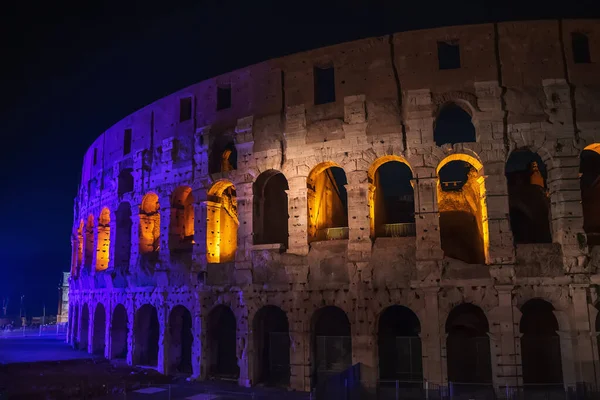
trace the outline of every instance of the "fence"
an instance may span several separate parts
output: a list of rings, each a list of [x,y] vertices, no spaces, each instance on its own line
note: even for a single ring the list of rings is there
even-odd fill
[[[65,336],[67,332],[67,322],[54,324],[36,326],[22,327],[11,329],[6,329],[0,330],[0,337],[4,338],[17,337],[38,337],[42,336],[47,337],[58,337]]]

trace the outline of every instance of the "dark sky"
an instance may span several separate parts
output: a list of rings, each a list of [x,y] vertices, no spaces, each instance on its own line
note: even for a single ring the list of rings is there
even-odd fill
[[[0,224],[0,297],[11,295],[13,311],[18,311],[18,294],[25,294],[28,314],[39,314],[44,301],[50,314],[56,312],[57,290],[61,272],[69,269],[73,202],[80,176],[82,158],[86,149],[99,134],[118,120],[160,97],[211,76],[270,58],[325,45],[402,30],[510,19],[599,16],[595,1],[543,2],[512,1],[497,3],[490,1],[351,1],[153,1],[14,1],[3,2],[0,12],[0,130],[2,141],[0,148],[0,201],[2,220]]]

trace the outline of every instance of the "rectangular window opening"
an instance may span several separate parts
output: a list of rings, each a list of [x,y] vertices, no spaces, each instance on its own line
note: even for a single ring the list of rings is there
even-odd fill
[[[192,117],[192,99],[191,97],[187,97],[185,98],[181,98],[180,101],[180,119],[179,117],[180,122],[189,121]]]
[[[93,165],[95,166],[97,163],[97,149],[94,149],[93,156]]]
[[[461,67],[460,56],[460,50],[459,45],[457,41],[450,41],[448,42],[442,41],[437,42],[439,70],[457,69]]]
[[[324,68],[314,67],[314,104],[317,105],[335,102],[335,81],[334,66]]]
[[[579,32],[575,32],[571,33],[573,57],[574,63],[591,63],[590,51],[589,46],[589,40],[587,35],[583,33]]]
[[[127,155],[131,152],[132,136],[132,129],[125,129],[124,134],[123,151],[123,155]]]
[[[220,110],[227,109],[231,107],[231,88],[230,84],[225,86],[218,86],[217,89],[217,110]]]

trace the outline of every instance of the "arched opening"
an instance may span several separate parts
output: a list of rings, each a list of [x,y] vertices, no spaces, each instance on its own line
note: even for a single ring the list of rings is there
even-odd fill
[[[487,258],[488,240],[488,229],[487,210],[484,179],[480,172],[482,167],[478,160],[472,157],[461,154],[455,154],[448,157],[442,161],[438,167],[438,177],[439,181],[437,193],[438,201],[441,246],[446,257],[453,258],[471,264],[484,264]]]
[[[93,270],[91,270],[93,262],[94,246],[94,219],[93,215],[89,215],[86,223],[84,235],[85,235],[84,250],[84,265],[86,272],[90,273]]]
[[[107,269],[109,264],[110,244],[110,212],[108,208],[103,208],[101,212],[100,216],[98,220],[98,235],[96,263],[96,271],[102,271]]]
[[[118,196],[121,197],[125,194],[134,191],[134,179],[132,173],[132,168],[128,168],[121,171],[118,176],[118,189],[117,187]]]
[[[127,312],[125,308],[122,304],[117,304],[113,312],[111,330],[111,359],[126,359],[128,352],[128,332],[129,334]]]
[[[417,315],[406,307],[396,305],[386,308],[379,318],[378,332],[379,380],[397,380],[405,382],[410,381],[422,382],[423,377],[421,340],[419,336],[420,332],[420,324]]]
[[[192,326],[192,319],[190,311],[182,305],[178,305],[172,309],[169,319],[170,335],[170,346],[169,357],[170,366],[169,371],[187,374],[192,374],[192,345],[193,341]]]
[[[84,221],[80,219],[80,223],[75,233],[74,254],[73,266],[72,275],[75,277],[79,275],[82,266],[83,258],[84,239],[83,238],[84,225]]]
[[[237,212],[237,200],[235,187],[231,182],[223,180],[215,183],[209,191],[209,198],[207,202],[207,216],[206,221],[207,225],[206,232],[207,261],[210,263],[222,263],[234,261],[237,248],[237,231],[239,226],[239,222]]]
[[[214,173],[228,172],[237,169],[237,150],[233,141],[233,140],[225,136],[221,136],[213,142],[211,148],[212,150],[209,156],[209,173],[213,174]]]
[[[158,355],[159,345],[160,327],[156,308],[149,304],[145,304],[135,313],[134,328],[135,339],[134,358],[134,363],[139,365],[158,366]]]
[[[239,367],[237,363],[236,348],[236,321],[235,316],[229,307],[222,305],[218,305],[209,313],[208,320],[208,341],[209,375],[218,378],[224,378],[237,379],[239,376]]]
[[[559,329],[558,322],[554,314],[554,307],[549,303],[540,299],[533,299],[526,302],[521,308],[522,317],[520,323],[522,372],[524,384],[547,384],[562,387],[563,380],[560,339],[557,333]]]
[[[86,302],[81,309],[81,317],[79,343],[79,349],[88,350],[89,330],[89,320],[90,316],[89,307]]]
[[[78,329],[79,331],[79,315],[80,317],[79,309],[78,305],[74,305],[73,308],[73,312],[71,315],[71,320],[69,324],[70,326],[71,324],[71,331],[72,343],[74,348],[77,349],[79,348]]]
[[[307,179],[308,227],[308,242],[337,239],[348,239],[348,205],[347,192],[345,186],[347,182],[345,173],[343,169],[336,166],[331,162],[326,162],[318,165],[312,170]]]
[[[171,202],[169,236],[169,247],[171,255],[184,253],[189,255],[189,261],[191,261],[191,254],[194,241],[194,200],[191,188],[186,186],[176,188],[172,196]]]
[[[550,223],[550,202],[547,191],[546,182],[547,173],[546,168],[539,155],[526,149],[514,150],[507,161],[505,170],[507,181],[509,200],[509,210],[510,222],[515,244],[538,243],[551,243],[552,239]]]
[[[455,307],[450,313],[446,322],[446,330],[447,336],[446,345],[448,381],[453,383],[456,393],[462,391],[467,393],[471,390],[479,391],[492,384],[491,359],[488,322],[483,310],[472,304],[464,303]]]
[[[139,243],[139,250],[141,255],[154,258],[158,256],[160,237],[160,208],[158,196],[154,193],[149,193],[144,196],[139,212],[140,224],[139,230],[140,234]]]
[[[352,364],[351,325],[345,312],[339,308],[334,306],[327,306],[316,311],[312,323],[312,354],[313,360],[312,387],[325,383],[330,376],[335,375],[349,368]]]
[[[584,222],[583,227],[587,237],[587,242],[590,248],[600,244],[600,208],[596,205],[600,203],[600,144],[594,144],[586,147],[580,156],[580,185],[583,215]]]
[[[454,103],[447,103],[441,107],[435,122],[434,131],[434,140],[437,146],[445,144],[451,144],[471,142],[476,142],[476,132],[472,120],[471,115]]]
[[[414,192],[412,184],[413,175],[410,167],[397,156],[385,156],[376,161],[369,170],[369,200],[371,219],[371,237],[398,237],[415,236],[414,201]]]
[[[131,206],[127,201],[119,204],[116,214],[116,221],[115,250],[115,259],[114,264],[116,269],[123,271],[127,271],[129,267],[131,255],[131,241],[132,219]]]
[[[290,343],[288,319],[284,311],[275,306],[265,306],[258,311],[254,319],[253,326],[255,349],[257,376],[256,383],[264,383],[268,385],[274,385],[289,386],[290,382]]]
[[[104,306],[100,302],[96,307],[94,315],[94,319],[93,346],[93,354],[98,355],[104,356],[105,348],[105,342],[106,320],[106,314]]]
[[[253,216],[254,244],[282,244],[287,247],[288,239],[288,199],[286,190],[289,189],[288,182],[283,174],[274,170],[270,170],[262,173],[257,179],[253,186],[253,199],[254,209]]]

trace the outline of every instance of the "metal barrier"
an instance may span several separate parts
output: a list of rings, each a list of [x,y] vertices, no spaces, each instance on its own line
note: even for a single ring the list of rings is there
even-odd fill
[[[349,228],[347,227],[336,227],[334,228],[327,228],[326,236],[328,240],[337,240],[348,239],[349,237]]]
[[[61,323],[45,325],[15,328],[16,329],[6,329],[0,330],[0,337],[6,338],[15,337],[26,337],[39,336],[57,337],[66,336],[68,327],[67,322]]]
[[[392,224],[383,224],[385,237],[412,237],[416,236],[416,223],[396,223]]]

